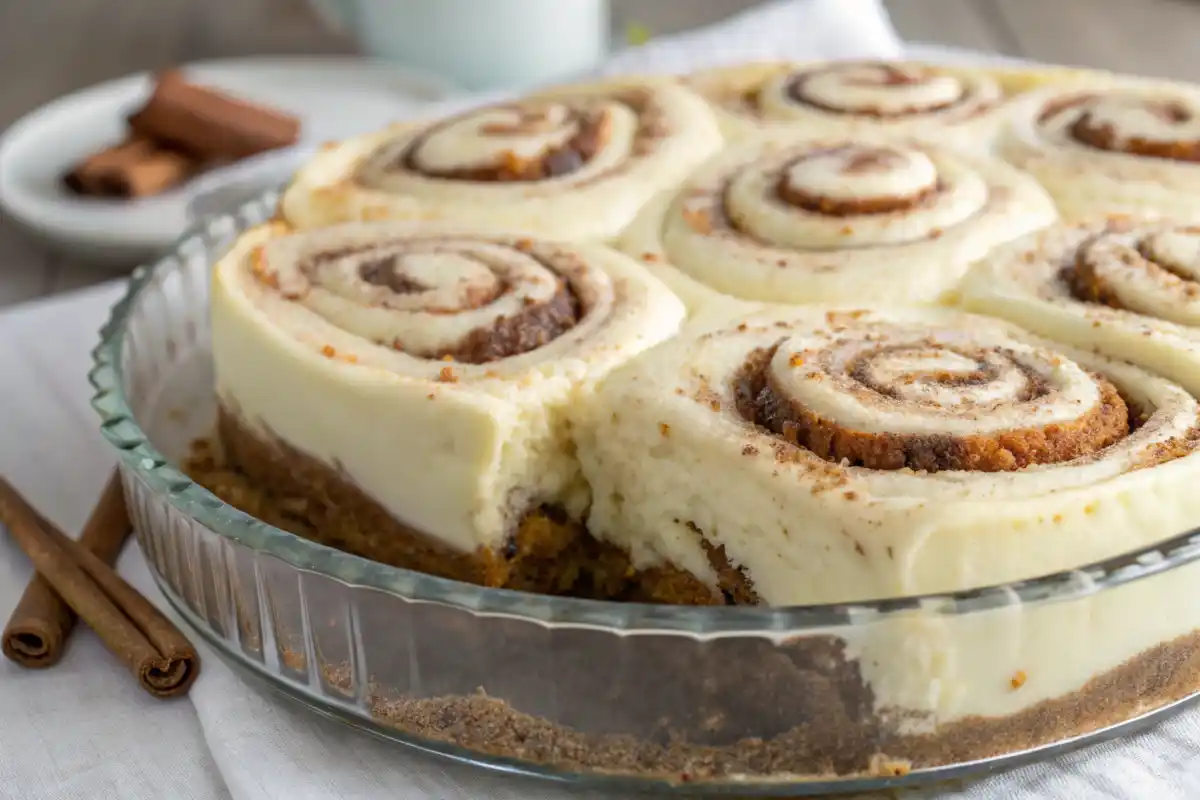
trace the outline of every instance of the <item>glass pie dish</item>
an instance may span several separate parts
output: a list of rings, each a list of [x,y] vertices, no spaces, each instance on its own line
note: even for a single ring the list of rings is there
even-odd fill
[[[1018,583],[939,595],[789,608],[655,606],[546,596],[475,586],[383,565],[302,539],[246,515],[191,481],[179,468],[190,441],[209,432],[215,412],[208,312],[209,268],[241,232],[272,217],[277,197],[271,194],[201,223],[158,263],[137,271],[103,331],[90,377],[105,437],[116,447],[138,541],[162,591],[190,626],[230,662],[302,704],[388,739],[499,770],[595,786],[623,786],[669,793],[792,796],[858,791],[969,777],[1145,726],[1195,697],[1200,681],[1200,534],[1189,533],[1107,561]]]

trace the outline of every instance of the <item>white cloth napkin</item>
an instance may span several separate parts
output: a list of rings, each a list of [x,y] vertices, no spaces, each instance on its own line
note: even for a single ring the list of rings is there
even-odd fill
[[[204,651],[204,670],[189,698],[167,703],[148,699],[87,629],[78,630],[63,661],[51,670],[32,673],[0,660],[0,797],[24,800],[81,800],[100,797],[127,800],[309,800],[617,800],[611,795],[571,792],[556,786],[503,777],[407,752],[310,714],[244,685],[214,654]],[[97,330],[121,288],[112,284],[0,314],[0,471],[63,528],[77,531],[104,481],[113,456],[96,431],[85,376]],[[604,71],[680,69],[753,57],[896,56],[903,50],[877,0],[800,0],[772,4],[713,28],[617,55]],[[940,796],[962,800],[1107,797],[1170,800],[1200,797],[1200,711],[1188,713],[1135,739],[1104,745]],[[30,575],[26,560],[6,537],[0,535],[0,615],[7,617]],[[121,572],[155,599],[159,598],[139,553],[131,547],[120,562]]]

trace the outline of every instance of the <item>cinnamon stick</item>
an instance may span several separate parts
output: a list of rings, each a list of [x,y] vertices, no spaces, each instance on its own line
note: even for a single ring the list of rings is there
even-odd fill
[[[187,692],[200,670],[200,661],[194,647],[164,615],[93,553],[68,537],[47,521],[4,479],[0,478],[0,520],[33,563],[36,570],[77,615],[94,630],[107,648],[133,671],[143,689],[157,698],[170,698]]]
[[[136,198],[158,194],[182,183],[200,170],[201,164],[182,153],[161,147],[145,139],[133,138],[87,157],[73,168],[63,179],[67,187],[79,194],[101,197]]]
[[[55,665],[61,658],[77,617],[43,577],[35,574],[13,612],[0,640],[0,648],[8,659],[26,668],[45,668]],[[112,564],[121,551],[131,529],[118,473],[114,470],[103,490],[79,537],[79,543],[91,551],[106,564]]]
[[[128,125],[135,135],[174,147],[201,161],[236,160],[294,144],[299,137],[300,121],[294,116],[235,98],[209,88],[190,83],[174,70],[159,75],[151,95],[145,105],[128,118]]]

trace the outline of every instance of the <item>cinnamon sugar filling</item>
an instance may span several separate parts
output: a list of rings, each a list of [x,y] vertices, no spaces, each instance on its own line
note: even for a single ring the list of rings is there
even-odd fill
[[[484,364],[532,351],[549,343],[573,328],[582,316],[581,302],[565,281],[559,280],[560,289],[549,303],[529,305],[518,314],[500,319],[492,328],[477,329],[468,334],[457,347],[435,355],[436,358],[450,358],[455,361],[472,364]]]
[[[1091,244],[1105,234],[1100,234],[1079,246],[1071,263],[1062,269],[1060,277],[1075,298],[1082,301],[1102,305],[1123,311],[1126,307],[1115,288],[1108,283],[1100,272],[1099,265],[1089,258]],[[1146,242],[1142,241],[1137,244],[1138,254],[1146,260],[1149,269],[1159,268],[1185,282],[1182,288],[1189,298],[1200,292],[1200,284],[1196,283],[1195,278],[1170,264],[1157,261]]]
[[[910,210],[926,202],[940,191],[942,187],[938,185],[928,187],[915,194],[903,196],[887,196],[840,199],[808,193],[792,184],[785,175],[780,178],[776,186],[776,195],[784,202],[803,209],[829,216],[844,217],[860,215],[883,214]]]
[[[561,146],[548,148],[535,156],[523,156],[511,149],[503,149],[504,137],[518,137],[525,133],[536,132],[544,117],[537,111],[523,108],[519,105],[493,107],[519,114],[519,121],[511,125],[491,124],[480,131],[485,135],[494,136],[500,152],[494,162],[444,170],[431,169],[419,162],[418,151],[425,142],[465,118],[460,116],[430,126],[414,138],[392,162],[389,169],[399,169],[437,179],[480,182],[535,182],[572,175],[590,163],[612,141],[613,121],[609,114],[599,109],[569,109],[569,118],[561,123],[574,125],[577,131]],[[638,116],[638,126],[631,148],[633,155],[644,155],[652,151],[656,143],[669,133],[661,112],[646,92],[631,91],[609,98],[630,107]],[[570,99],[559,100],[549,99],[548,104],[570,105]],[[466,112],[472,116],[480,111]]]
[[[834,420],[826,419],[787,397],[769,373],[767,367],[774,352],[773,348],[755,352],[747,363],[735,386],[737,407],[743,417],[827,461],[880,470],[910,469],[931,472],[954,470],[985,472],[1013,471],[1037,464],[1059,463],[1094,454],[1126,437],[1131,431],[1130,409],[1112,384],[1101,376],[1094,376],[1102,393],[1098,404],[1069,423],[973,435],[872,433],[844,428]],[[951,381],[969,382],[956,375]],[[1034,396],[1041,390],[1034,381]]]
[[[834,198],[810,192],[794,184],[789,175],[790,167],[812,159],[839,155],[846,159],[840,171],[846,175],[885,172],[904,162],[904,157],[895,149],[850,144],[837,147],[816,149],[793,160],[783,167],[775,188],[776,196],[784,202],[811,211],[830,216],[845,216],[888,213],[909,210],[921,204],[943,189],[938,181],[909,194],[846,198]]]
[[[1194,140],[1165,141],[1136,137],[1121,137],[1113,125],[1097,123],[1090,112],[1084,112],[1070,127],[1070,135],[1079,142],[1098,149],[1146,157],[1189,162],[1200,162],[1200,141]],[[1191,120],[1192,114],[1179,103],[1152,103],[1148,101],[1148,105],[1156,115],[1170,122],[1183,123]]]
[[[1113,125],[1096,121],[1091,111],[1083,110],[1067,128],[1067,132],[1075,141],[1095,149],[1152,158],[1193,162],[1200,162],[1200,140],[1155,140],[1137,136],[1122,137]],[[1046,104],[1038,116],[1038,124],[1045,124],[1059,115],[1075,111],[1102,96],[1093,92],[1059,99]],[[1146,100],[1146,108],[1165,121],[1178,124],[1191,121],[1192,113],[1182,104],[1169,102]]]
[[[1087,246],[1080,247],[1072,264],[1063,269],[1062,278],[1074,296],[1081,301],[1104,305],[1116,309],[1122,309],[1123,305],[1118,295],[1099,274],[1094,264],[1087,259]]]
[[[527,182],[538,181],[570,174],[589,162],[610,141],[612,128],[611,118],[601,112],[572,113],[572,122],[577,125],[579,131],[560,147],[548,149],[536,157],[523,158],[511,150],[504,151],[495,163],[448,170],[434,170],[421,165],[416,155],[417,150],[426,139],[439,133],[443,126],[435,126],[416,138],[402,156],[403,168],[428,176],[450,180],[489,182]],[[504,136],[520,135],[523,131],[519,125],[501,130],[492,129],[484,132],[496,135],[501,142]]]
[[[848,108],[820,102],[811,96],[807,90],[807,82],[825,70],[821,69],[798,73],[792,76],[787,85],[786,92],[788,97],[795,102],[833,113],[863,116],[882,119],[891,119],[918,114],[933,113],[945,110],[960,104],[965,100],[965,93],[961,93],[952,100],[940,104],[914,105],[905,106],[894,111],[885,111],[880,108]],[[881,79],[877,81],[859,81],[860,85],[874,86],[885,90],[892,87],[916,85],[924,82],[927,76],[924,72],[915,73],[911,70],[906,70],[884,63],[870,65],[880,70]]]
[[[556,293],[546,302],[528,302],[517,313],[500,318],[490,327],[471,330],[456,346],[432,352],[409,352],[413,356],[471,364],[485,364],[529,352],[546,345],[572,329],[587,311],[583,303],[567,279],[558,276]],[[429,289],[396,270],[396,258],[381,257],[362,263],[358,273],[365,282],[386,288],[398,294],[417,294]],[[310,257],[301,266],[301,271],[312,280],[322,262],[373,251],[380,247],[377,243],[365,247],[323,252]],[[513,289],[502,280],[496,289],[469,296],[463,309],[447,309],[446,313],[483,307]],[[559,271],[550,260],[540,256],[533,247],[518,247],[521,253],[552,273]],[[378,342],[408,353],[403,341]]]

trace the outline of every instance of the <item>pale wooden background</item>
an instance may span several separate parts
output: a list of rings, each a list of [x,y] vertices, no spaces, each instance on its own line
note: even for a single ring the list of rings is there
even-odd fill
[[[324,31],[302,0],[0,0],[0,129],[23,114],[64,93],[132,72],[200,59],[255,54],[352,52],[349,44]],[[957,45],[1043,60],[1099,67],[1140,74],[1200,80],[1200,0],[884,0],[898,30],[905,39]],[[23,237],[8,220],[0,219],[0,307],[93,283],[112,276],[50,254]],[[633,18],[660,35],[708,23],[755,4],[756,0],[611,0],[618,27]]]

